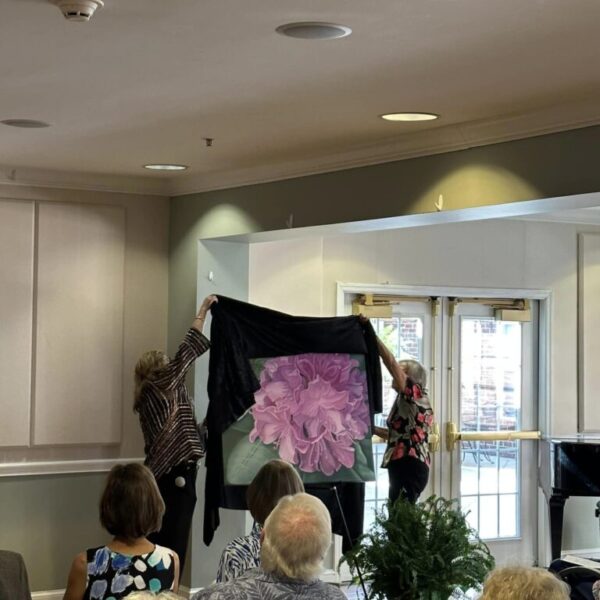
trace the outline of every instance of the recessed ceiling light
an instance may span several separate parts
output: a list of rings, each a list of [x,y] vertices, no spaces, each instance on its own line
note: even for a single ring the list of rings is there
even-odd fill
[[[9,126],[21,128],[45,128],[51,126],[47,123],[42,121],[29,119],[7,119],[0,121],[3,124]]]
[[[419,121],[427,121],[439,119],[439,115],[433,113],[415,112],[402,112],[400,113],[393,113],[383,114],[379,117],[388,121],[414,122]]]
[[[147,164],[143,167],[150,170],[174,171],[181,171],[185,170],[189,167],[185,165],[175,164]]]
[[[286,36],[300,39],[313,40],[321,40],[338,39],[346,37],[352,33],[352,29],[346,26],[332,23],[322,22],[296,22],[282,25],[276,28],[276,32]]]

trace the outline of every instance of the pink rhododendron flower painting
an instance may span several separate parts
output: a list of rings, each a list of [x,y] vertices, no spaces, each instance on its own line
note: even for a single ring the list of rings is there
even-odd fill
[[[330,477],[343,468],[351,469],[355,466],[356,443],[369,436],[370,428],[366,375],[356,359],[347,354],[318,354],[314,353],[264,359],[259,376],[261,388],[255,393],[255,404],[250,411],[254,424],[249,434],[249,442],[259,441],[276,448],[280,458],[297,466],[303,473],[321,473]]]

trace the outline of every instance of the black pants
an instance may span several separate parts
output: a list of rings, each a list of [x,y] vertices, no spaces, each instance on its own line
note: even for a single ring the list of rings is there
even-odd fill
[[[180,577],[184,567],[188,541],[195,506],[197,498],[196,493],[196,486],[197,464],[184,463],[176,466],[158,480],[158,486],[166,507],[160,531],[147,536],[151,542],[171,549],[178,553],[180,563]],[[180,476],[185,482],[182,487],[176,486],[176,481]]]
[[[416,458],[409,456],[390,461],[388,465],[389,485],[389,500],[394,503],[401,494],[411,503],[415,503],[427,484],[429,475],[429,467],[422,461]]]

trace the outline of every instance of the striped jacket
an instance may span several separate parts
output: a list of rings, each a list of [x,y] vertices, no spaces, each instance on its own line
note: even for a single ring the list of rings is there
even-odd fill
[[[187,333],[176,354],[166,367],[160,372],[155,380],[146,382],[142,388],[138,411],[145,442],[146,464],[158,479],[172,468],[183,462],[195,462],[205,455],[205,444],[196,421],[193,403],[185,385],[185,377],[190,367],[197,358],[209,349],[211,343],[202,333],[192,327]]]

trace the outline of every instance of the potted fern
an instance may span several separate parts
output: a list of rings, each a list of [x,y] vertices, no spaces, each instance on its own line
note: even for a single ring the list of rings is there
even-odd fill
[[[342,562],[347,562],[353,574],[357,575],[359,569],[367,583],[369,599],[382,600],[447,600],[459,590],[465,591],[480,587],[486,575],[494,566],[494,560],[485,544],[479,540],[455,501],[433,496],[416,506],[401,498],[394,504],[377,514],[373,527],[359,541],[355,547],[342,558]]]

